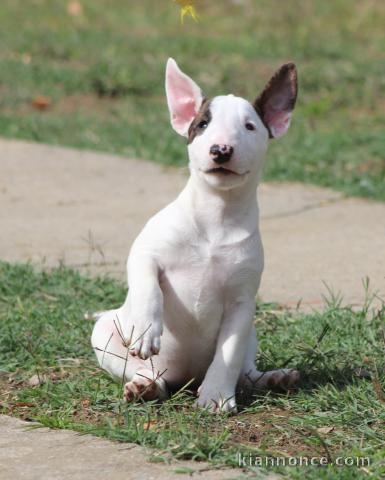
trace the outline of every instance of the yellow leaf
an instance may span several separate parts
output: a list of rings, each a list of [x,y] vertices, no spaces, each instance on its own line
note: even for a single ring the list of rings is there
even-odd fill
[[[197,22],[199,19],[196,9],[192,0],[173,0],[183,7],[181,9],[181,22],[184,23],[184,19],[186,15],[189,15]]]

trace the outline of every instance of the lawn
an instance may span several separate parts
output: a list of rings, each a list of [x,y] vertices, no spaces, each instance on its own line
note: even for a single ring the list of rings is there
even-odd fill
[[[2,0],[0,7],[0,131],[2,136],[111,152],[178,166],[186,165],[185,143],[170,128],[164,93],[164,68],[167,57],[173,56],[200,85],[208,96],[232,92],[253,100],[278,66],[289,59],[297,63],[300,79],[300,94],[291,130],[285,138],[272,143],[264,179],[305,181],[331,187],[350,194],[385,200],[385,2],[373,0],[302,0],[279,2],[260,0],[200,2],[200,23],[188,20],[181,26],[177,6],[170,0],[79,0]],[[0,412],[56,428],[65,428],[154,447],[153,459],[159,461],[168,456],[208,461],[215,465],[237,465],[237,455],[326,457],[328,467],[273,468],[290,479],[344,479],[379,478],[385,474],[385,330],[385,308],[374,310],[368,304],[359,309],[344,308],[331,300],[325,311],[311,314],[285,311],[275,305],[257,305],[255,319],[261,347],[259,366],[264,370],[288,365],[303,372],[300,389],[284,394],[241,392],[238,417],[216,416],[192,408],[194,397],[184,390],[162,404],[150,403],[125,404],[122,400],[122,387],[98,369],[89,341],[93,323],[83,319],[83,313],[121,304],[125,294],[125,286],[107,277],[89,278],[64,267],[45,272],[23,264],[0,263]],[[370,465],[340,468],[332,465],[338,457],[370,458]]]
[[[258,305],[255,319],[261,347],[259,365],[265,369],[287,365],[303,372],[300,388],[285,395],[242,393],[239,398],[240,414],[234,418],[223,415],[212,416],[204,411],[192,409],[193,397],[187,392],[180,392],[161,405],[151,403],[123,404],[121,385],[114,382],[98,369],[90,344],[91,322],[83,319],[83,312],[119,305],[125,294],[125,286],[108,278],[87,278],[72,270],[62,267],[49,271],[38,271],[27,265],[16,265],[0,262],[0,412],[39,422],[43,425],[87,432],[124,442],[134,442],[155,448],[152,460],[161,461],[169,456],[209,461],[214,465],[237,465],[237,453],[244,455],[325,457],[331,464],[339,457],[361,457],[370,459],[369,465],[345,467],[281,467],[274,469],[292,479],[345,479],[378,478],[385,474],[385,416],[384,329],[385,307],[374,312],[368,304],[358,311],[331,303],[324,312],[311,314],[291,313],[270,305]]]
[[[168,56],[176,57],[183,69],[196,79],[208,96],[231,91],[252,100],[279,65],[293,59],[298,65],[300,80],[300,94],[292,129],[286,138],[273,142],[265,174],[265,179],[306,181],[332,187],[348,193],[385,200],[385,34],[385,2],[378,0],[336,0],[330,3],[319,0],[290,0],[277,4],[269,0],[217,1],[200,1],[200,24],[189,20],[181,25],[177,6],[170,0],[83,0],[79,3],[61,0],[1,0],[0,12],[0,133],[4,136],[106,151],[177,165],[186,165],[185,142],[176,136],[169,125],[163,86],[164,66]]]

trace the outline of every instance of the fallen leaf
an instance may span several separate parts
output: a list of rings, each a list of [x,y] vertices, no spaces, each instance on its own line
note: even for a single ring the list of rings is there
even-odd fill
[[[61,364],[70,363],[77,365],[79,365],[81,364],[81,360],[78,358],[64,357],[62,358],[58,358],[58,362]]]
[[[157,424],[157,422],[153,421],[149,421],[144,424],[145,431],[146,430],[150,430],[155,428]]]
[[[22,63],[25,65],[29,65],[31,61],[31,55],[27,53],[26,53],[22,55]]]
[[[51,106],[51,101],[48,97],[42,96],[38,96],[33,99],[32,104],[33,108],[37,109],[38,110],[45,110],[49,107]]]
[[[373,387],[377,396],[378,400],[383,403],[385,403],[385,394],[383,390],[380,382],[377,377],[372,381],[373,383]]]
[[[83,8],[80,2],[76,1],[70,1],[67,5],[67,13],[72,16],[78,16],[82,15],[83,11]]]
[[[27,384],[30,386],[36,386],[41,385],[47,381],[48,377],[45,375],[40,375],[34,374],[33,376],[28,379]]]
[[[333,426],[328,426],[324,427],[317,428],[317,433],[327,434],[333,431],[335,427]]]
[[[17,402],[12,404],[12,408],[16,407],[20,408],[21,407],[34,407],[35,405],[35,404],[28,402]]]

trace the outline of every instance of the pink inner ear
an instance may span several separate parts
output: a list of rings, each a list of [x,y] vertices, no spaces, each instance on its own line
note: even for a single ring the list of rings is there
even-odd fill
[[[266,122],[269,126],[272,135],[276,138],[280,137],[286,133],[290,125],[291,117],[291,112],[279,111],[270,110],[266,112],[265,119]]]
[[[187,97],[177,97],[173,100],[171,100],[173,104],[172,117],[174,128],[182,130],[189,126],[196,114],[195,103],[194,98],[185,96]]]
[[[170,112],[172,126],[181,135],[187,136],[189,126],[198,112],[203,99],[200,89],[193,80],[181,71],[173,60],[168,61],[166,73],[166,89],[168,104]]]

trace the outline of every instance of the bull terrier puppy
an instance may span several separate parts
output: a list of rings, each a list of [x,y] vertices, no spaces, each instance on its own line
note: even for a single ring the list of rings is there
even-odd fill
[[[215,412],[236,412],[236,387],[250,385],[261,388],[290,388],[298,381],[298,371],[285,369],[261,372],[255,368],[257,341],[254,325],[255,299],[264,265],[264,259],[259,227],[259,214],[256,192],[269,140],[280,137],[288,130],[297,95],[297,76],[295,64],[287,63],[279,69],[253,103],[233,95],[216,96],[211,100],[205,97],[196,83],[180,70],[173,59],[169,59],[166,68],[166,92],[172,127],[179,134],[187,138],[190,176],[184,189],[175,200],[149,220],[131,248],[127,264],[129,290],[124,304],[119,308],[100,313],[93,331],[92,344],[102,368],[125,383],[124,395],[127,401],[140,397],[145,399],[166,398],[169,392],[192,382],[198,389],[197,405]]]

